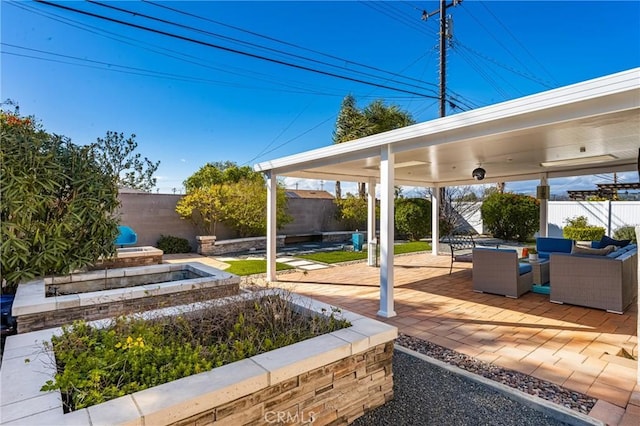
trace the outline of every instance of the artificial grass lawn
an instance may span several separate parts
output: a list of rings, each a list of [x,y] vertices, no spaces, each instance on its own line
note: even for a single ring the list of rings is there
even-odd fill
[[[241,276],[259,274],[266,273],[266,260],[250,259],[246,260],[229,261],[227,262],[230,266],[225,271]],[[280,263],[276,263],[276,270],[279,271],[283,270],[294,269],[292,266],[285,264]]]
[[[394,249],[394,254],[402,254],[423,251],[431,250],[432,247],[429,243],[421,241],[413,241],[415,242],[410,242],[395,244]]]
[[[329,264],[357,260],[362,260],[367,258],[367,251],[358,252],[348,251],[328,251],[326,252],[320,252],[298,255],[296,257]],[[431,246],[428,242],[417,241],[415,242],[411,242],[395,244],[394,249],[394,254],[401,254],[422,251],[430,250]]]

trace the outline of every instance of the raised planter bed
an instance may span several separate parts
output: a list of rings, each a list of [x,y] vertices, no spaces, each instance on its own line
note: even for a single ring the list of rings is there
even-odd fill
[[[20,284],[17,290],[11,314],[17,318],[19,334],[67,324],[79,319],[90,320],[114,317],[131,313],[239,294],[240,277],[197,262],[177,264],[168,264],[104,270],[58,277],[46,278]]]
[[[198,245],[197,252],[202,255],[209,256],[243,252],[255,250],[266,250],[266,237],[254,237],[233,239],[221,240],[216,240],[216,236],[197,236],[196,238]],[[286,238],[283,234],[276,237],[276,247],[284,247]]]
[[[109,269],[140,266],[145,266],[157,264],[161,264],[163,260],[163,251],[153,246],[143,246],[139,247],[118,248],[114,259],[100,261],[91,267],[90,270]]]
[[[61,333],[59,328],[8,337],[0,374],[1,383],[12,383],[0,389],[0,420],[3,425],[22,424],[106,424],[198,425],[218,422],[229,424],[347,424],[368,411],[380,406],[393,397],[392,353],[397,328],[347,311],[342,313],[352,326],[217,368],[70,413],[64,415],[60,392],[41,392],[39,388],[56,374],[50,355],[44,352],[42,342],[49,340],[54,333]],[[302,312],[331,313],[331,306],[295,294],[290,301]],[[155,314],[170,314],[178,309],[174,307]]]

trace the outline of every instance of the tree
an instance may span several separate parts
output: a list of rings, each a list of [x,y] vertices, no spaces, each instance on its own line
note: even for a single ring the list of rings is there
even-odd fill
[[[451,234],[466,234],[473,231],[473,227],[468,223],[467,219],[471,217],[479,211],[481,203],[472,186],[441,187],[440,195],[442,197],[440,201],[441,206],[439,224],[439,233],[441,236]],[[426,191],[425,197],[431,197],[432,193],[431,188]]]
[[[263,184],[264,180],[261,174],[254,172],[252,168],[248,166],[239,167],[234,163],[229,161],[219,162],[207,163],[183,182],[187,192],[188,193],[198,188],[205,188],[213,184],[232,183],[236,183],[243,179],[254,180]]]
[[[55,274],[65,274],[93,263],[102,256],[109,257],[115,252],[114,241],[117,235],[117,220],[113,214],[118,205],[116,180],[102,168],[93,146],[76,146],[66,137],[47,134],[33,119],[2,111],[0,118],[0,176],[0,190],[2,197],[0,212],[1,250],[1,278],[9,290],[15,289],[19,282],[39,276]]]
[[[401,110],[397,105],[386,106],[382,100],[378,100],[374,101],[362,110],[357,109],[356,100],[352,95],[347,95],[343,100],[339,111],[335,129],[333,133],[333,144],[342,143],[407,126],[415,123],[409,112]],[[365,195],[365,183],[359,183],[358,188],[359,195],[362,199]],[[341,185],[339,181],[336,181],[336,199],[341,199]]]
[[[239,168],[234,162],[224,162],[208,163],[197,171],[184,182],[187,193],[177,204],[176,211],[182,218],[189,219],[207,233],[211,235],[215,235],[217,223],[224,223],[237,232],[242,237],[266,235],[266,208],[267,192],[264,177],[247,166]],[[286,213],[286,195],[283,187],[278,186],[276,195],[277,211],[277,223],[279,228],[293,219]]]
[[[367,225],[368,204],[367,200],[361,197],[357,197],[348,192],[345,198],[336,198],[334,201],[337,207],[336,214],[336,218],[344,224],[350,229],[362,229]]]
[[[486,227],[495,237],[507,240],[516,240],[522,242],[532,237],[539,226],[539,201],[533,197],[529,196],[510,193],[500,193],[496,192],[485,199],[481,208],[481,212],[482,218]]]
[[[395,200],[395,226],[398,233],[407,237],[409,240],[416,241],[423,237],[427,236],[431,231],[431,202],[423,198],[399,198]]]
[[[105,138],[98,138],[95,147],[98,151],[97,160],[105,172],[117,177],[119,186],[137,189],[150,192],[156,184],[156,178],[152,177],[159,167],[160,162],[153,163],[146,157],[142,161],[140,153],[134,153],[138,145],[135,139],[136,135],[132,134],[129,138],[125,139],[123,133],[118,133],[111,131],[107,131]]]

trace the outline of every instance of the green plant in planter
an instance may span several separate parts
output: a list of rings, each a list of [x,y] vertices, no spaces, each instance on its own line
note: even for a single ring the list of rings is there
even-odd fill
[[[66,412],[76,410],[217,367],[349,326],[349,322],[341,318],[339,310],[313,316],[305,316],[296,312],[287,297],[265,296],[254,300],[240,300],[223,306],[214,305],[202,310],[195,310],[176,316],[146,320],[138,318],[118,318],[109,327],[97,329],[82,321],[63,327],[62,335],[53,337],[50,345],[53,350],[57,372],[54,380],[47,381],[42,387],[42,391],[61,390]]]
[[[566,225],[563,229],[563,236],[566,238],[578,241],[599,241],[605,234],[605,227],[600,227],[588,225],[588,220],[586,216],[578,216],[573,218],[569,218],[564,221]]]

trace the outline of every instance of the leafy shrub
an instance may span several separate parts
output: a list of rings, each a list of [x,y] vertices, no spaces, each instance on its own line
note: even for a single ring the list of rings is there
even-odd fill
[[[402,198],[395,201],[395,225],[397,233],[406,237],[412,241],[416,241],[427,235],[431,232],[431,203],[427,200],[423,198]]]
[[[0,205],[0,239],[2,243],[0,257],[0,280],[6,280],[9,291],[16,288],[19,282],[38,276],[57,274],[65,274],[93,263],[101,257],[111,257],[115,252],[114,241],[118,233],[117,220],[112,214],[118,206],[116,178],[103,169],[97,159],[97,150],[92,146],[81,146],[73,144],[68,138],[47,133],[29,119],[2,111],[0,115],[0,191],[2,198]]]
[[[625,226],[621,227],[614,231],[613,237],[618,240],[631,240],[633,244],[637,242],[637,240],[634,226]]]
[[[178,237],[170,236],[161,235],[157,243],[157,247],[162,250],[165,254],[182,253],[190,253],[192,249],[187,239]]]
[[[604,236],[606,231],[604,227],[588,226],[590,227],[581,228],[567,227],[563,228],[563,237],[566,238],[578,241],[598,241]]]
[[[588,218],[585,216],[577,216],[573,218],[568,218],[564,221],[566,225],[566,226],[570,227],[579,228],[585,228],[589,226],[588,223]]]
[[[336,214],[336,218],[348,228],[351,229],[362,229],[366,227],[367,221],[368,203],[367,199],[358,197],[351,194],[347,194],[346,198],[333,200],[337,207]]]
[[[336,309],[326,315],[304,316],[294,311],[287,297],[265,296],[259,299],[238,301],[232,304],[214,305],[202,310],[187,312],[179,316],[157,318],[152,320],[118,318],[108,327],[101,329],[94,328],[83,322],[76,322],[71,326],[65,326],[61,335],[52,338],[57,373],[54,380],[47,381],[42,388],[43,391],[61,389],[67,412],[76,410],[217,367],[326,333],[350,326],[349,322],[340,318],[340,311]]]
[[[578,216],[573,218],[569,218],[564,221],[566,225],[563,229],[563,236],[566,238],[579,241],[599,241],[605,234],[605,227],[589,226],[587,216]]]
[[[215,235],[217,224],[224,223],[241,237],[262,236],[266,235],[266,228],[267,188],[262,174],[254,171],[249,166],[239,167],[233,162],[208,163],[185,181],[187,193],[176,205],[176,212],[184,219],[190,220],[207,235]],[[277,226],[281,227],[294,220],[287,212],[287,199],[283,185],[278,184],[276,190],[276,206]]]
[[[481,208],[481,215],[485,225],[494,237],[501,238],[507,240],[514,240],[522,242],[527,241],[539,229],[539,201],[533,197],[524,195],[509,193],[493,193],[485,199]]]

